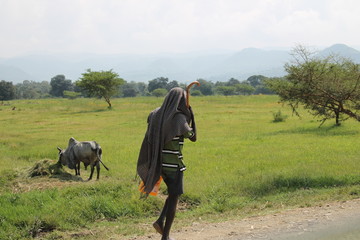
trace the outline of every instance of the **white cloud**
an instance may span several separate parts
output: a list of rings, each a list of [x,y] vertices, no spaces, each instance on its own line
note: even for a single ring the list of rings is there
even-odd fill
[[[312,45],[327,45],[340,42],[352,45],[360,43],[360,36],[357,32],[357,26],[360,21],[360,3],[356,0],[255,0],[251,1],[223,0],[111,0],[104,1],[93,0],[0,0],[0,31],[2,35],[0,39],[0,58],[30,52],[46,51],[51,52],[85,52],[110,53],[133,52],[140,53],[163,52],[179,52],[210,49],[231,49],[238,50],[248,47],[256,47],[279,46],[291,47],[300,42]]]

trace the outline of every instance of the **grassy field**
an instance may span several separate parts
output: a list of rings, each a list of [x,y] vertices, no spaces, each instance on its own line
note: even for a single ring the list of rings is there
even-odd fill
[[[138,182],[134,179],[138,153],[146,128],[146,119],[150,111],[162,103],[163,98],[139,98],[113,99],[113,110],[108,110],[105,101],[90,99],[53,99],[12,101],[0,106],[0,218],[0,239],[25,239],[35,237],[45,239],[96,239],[143,234],[147,231],[145,226],[155,219],[163,203],[164,196],[150,197],[145,200],[139,199]],[[185,142],[184,159],[188,169],[185,173],[185,193],[181,199],[178,216],[174,228],[194,220],[210,221],[254,215],[285,208],[310,206],[328,201],[358,198],[360,193],[360,172],[358,140],[360,135],[359,123],[350,119],[339,127],[334,127],[334,122],[328,122],[318,129],[319,123],[303,110],[301,119],[291,115],[290,109],[277,103],[277,96],[214,96],[210,97],[192,97],[191,102],[196,116],[198,131],[197,143]],[[57,146],[65,148],[71,136],[81,141],[95,140],[102,146],[104,163],[109,167],[110,172],[102,168],[99,181],[94,180],[87,182],[74,177],[66,178],[51,176],[28,178],[28,171],[36,163],[45,159],[57,161]],[[288,117],[285,122],[273,123],[273,113],[280,111]],[[86,180],[90,173],[82,168],[82,178]],[[70,174],[75,173],[65,168]]]

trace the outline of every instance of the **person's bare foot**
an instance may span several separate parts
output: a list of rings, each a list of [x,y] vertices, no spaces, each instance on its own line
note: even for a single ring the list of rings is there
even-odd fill
[[[153,223],[153,226],[158,233],[162,235],[163,235],[163,226],[159,223],[157,221]]]

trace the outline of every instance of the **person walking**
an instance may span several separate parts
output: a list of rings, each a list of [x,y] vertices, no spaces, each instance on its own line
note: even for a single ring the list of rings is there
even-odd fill
[[[187,94],[185,90],[177,87],[170,90],[166,96],[162,105],[154,110],[150,113],[147,120],[148,126],[140,151],[137,166],[137,172],[143,183],[142,191],[149,195],[161,176],[167,186],[168,196],[159,217],[152,225],[162,236],[161,240],[172,240],[169,236],[172,224],[175,217],[176,209],[179,197],[183,192],[183,173],[186,169],[183,159],[182,150],[185,138],[189,138],[192,142],[196,142],[196,127],[193,112],[187,101]]]

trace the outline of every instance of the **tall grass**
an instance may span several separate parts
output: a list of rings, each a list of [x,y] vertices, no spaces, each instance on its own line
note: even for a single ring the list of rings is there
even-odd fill
[[[162,203],[162,199],[151,197],[146,200],[138,200],[137,183],[134,179],[138,153],[146,128],[146,120],[150,111],[161,104],[163,98],[146,98],[113,99],[113,109],[108,110],[105,103],[99,100],[87,99],[68,100],[64,99],[10,101],[11,106],[0,106],[0,173],[0,233],[0,239],[18,239],[35,236],[45,232],[52,232],[49,237],[69,231],[104,222],[109,226],[114,222],[129,223],[157,215]],[[180,212],[179,219],[215,213],[224,213],[230,210],[259,211],[258,205],[264,202],[273,202],[268,207],[281,204],[296,205],[329,199],[357,197],[360,192],[360,167],[358,159],[360,151],[356,144],[360,133],[357,121],[348,120],[340,127],[334,127],[334,122],[328,122],[318,129],[319,123],[304,111],[301,118],[292,116],[289,109],[278,104],[277,96],[238,96],[230,97],[213,96],[209,97],[193,97],[191,100],[198,127],[198,139],[197,143],[185,142],[184,157],[188,169],[185,173],[185,193],[180,202],[188,210]],[[47,177],[31,179],[22,178],[22,172],[43,158],[57,160],[57,146],[65,148],[70,137],[80,140],[95,140],[102,146],[104,163],[110,168],[109,173],[102,168],[99,181],[69,183],[66,179],[56,183],[55,188],[35,188],[36,184],[51,185],[54,180]],[[273,113],[280,110],[288,116],[286,122],[273,123]],[[87,179],[89,172],[82,169],[82,178]],[[119,234],[128,233],[130,229],[120,228]],[[30,191],[21,190],[24,185],[29,187]]]

